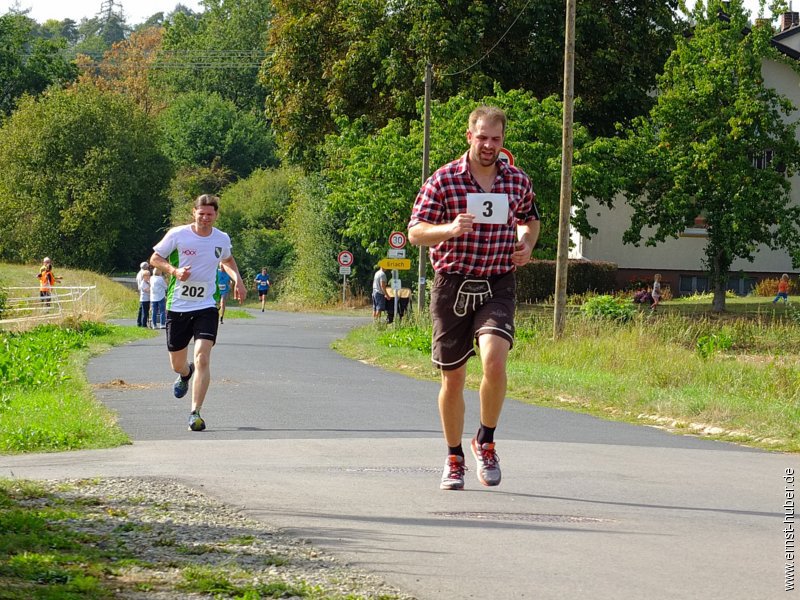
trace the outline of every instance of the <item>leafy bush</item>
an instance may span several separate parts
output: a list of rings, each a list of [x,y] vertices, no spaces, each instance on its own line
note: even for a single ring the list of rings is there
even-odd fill
[[[55,325],[44,325],[24,333],[2,332],[0,338],[0,388],[5,389],[12,387],[24,389],[33,389],[39,387],[47,387],[67,379],[63,362],[71,350],[86,348],[89,338],[105,334],[111,331],[112,326],[91,322],[82,322],[73,327],[62,327]]]
[[[757,283],[753,290],[753,295],[763,297],[772,297],[776,295],[778,291],[779,278],[766,278]],[[789,294],[797,294],[800,290],[800,285],[790,277],[789,282]]]
[[[167,191],[173,170],[168,159],[158,148],[158,136],[151,119],[124,95],[101,91],[90,85],[79,85],[67,90],[53,90],[38,98],[25,98],[0,129],[0,212],[5,216],[0,223],[0,256],[7,261],[36,263],[47,254],[58,265],[89,266],[100,273],[130,268],[152,253],[152,245],[158,238],[156,232],[165,225],[168,207]]]
[[[600,295],[588,299],[580,308],[582,314],[586,317],[592,319],[604,319],[622,322],[630,321],[637,313],[637,309],[628,299],[615,297],[608,295]]]
[[[723,329],[721,331],[700,336],[697,341],[696,348],[700,356],[705,359],[709,357],[716,352],[730,350],[733,346],[733,338],[730,332]]]
[[[398,328],[388,328],[377,337],[378,343],[387,347],[394,348],[407,348],[430,354],[431,350],[431,340],[432,332],[430,327],[422,327],[414,325]]]
[[[615,289],[617,266],[612,263],[596,261],[572,260],[568,262],[567,275],[567,294],[582,294],[588,292],[604,294],[611,292]],[[555,294],[555,281],[556,265],[555,261],[534,260],[524,267],[517,269],[517,299],[522,302],[534,302],[543,300]]]

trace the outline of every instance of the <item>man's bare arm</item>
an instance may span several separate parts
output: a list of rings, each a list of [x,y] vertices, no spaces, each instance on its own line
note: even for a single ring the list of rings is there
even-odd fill
[[[457,216],[455,220],[449,223],[437,224],[422,222],[418,222],[409,229],[409,240],[412,244],[420,246],[433,246],[449,239],[461,236],[465,233],[473,231],[474,214],[466,213],[462,213]]]

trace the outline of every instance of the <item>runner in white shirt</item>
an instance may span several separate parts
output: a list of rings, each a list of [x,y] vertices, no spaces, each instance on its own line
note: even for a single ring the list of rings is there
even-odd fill
[[[199,415],[210,383],[210,365],[211,351],[216,340],[218,325],[216,274],[219,263],[232,278],[234,299],[243,302],[246,296],[246,289],[231,251],[231,243],[228,234],[212,227],[218,216],[219,200],[216,196],[205,194],[196,198],[193,209],[193,224],[174,227],[154,247],[154,253],[149,261],[151,265],[170,275],[167,296],[166,336],[171,366],[178,375],[173,387],[174,396],[179,399],[186,395],[189,381],[196,370],[188,428],[193,431],[203,431],[207,425]],[[194,361],[188,362],[188,345],[194,337]]]

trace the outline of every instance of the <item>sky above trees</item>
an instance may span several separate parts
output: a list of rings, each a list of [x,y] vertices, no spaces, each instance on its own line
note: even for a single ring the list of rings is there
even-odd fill
[[[0,0],[0,14],[4,14],[12,8],[30,9],[29,16],[38,22],[42,23],[48,19],[62,20],[69,17],[78,23],[83,18],[90,18],[96,15],[100,10],[103,0],[72,0],[68,2],[61,0]],[[132,24],[140,23],[152,15],[161,11],[167,13],[172,11],[179,0],[116,0],[123,8],[127,23]],[[745,0],[744,5],[746,9],[750,11],[753,18],[757,16],[759,8],[758,0]],[[199,11],[201,7],[201,0],[181,0],[181,4],[194,11]],[[695,3],[690,0],[686,4],[691,7]]]
[[[0,14],[4,14],[13,8],[22,10],[31,9],[28,16],[41,24],[49,19],[63,20],[67,17],[79,23],[83,18],[90,18],[96,16],[100,11],[104,0],[71,0],[67,2],[60,0],[0,0]],[[200,0],[115,0],[115,4],[121,6],[128,24],[136,24],[144,21],[157,12],[169,13],[179,3],[194,11],[198,11],[202,8]]]

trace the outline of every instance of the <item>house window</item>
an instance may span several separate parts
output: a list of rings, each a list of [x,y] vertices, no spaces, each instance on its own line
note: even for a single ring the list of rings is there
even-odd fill
[[[685,275],[679,276],[679,291],[681,295],[691,295],[697,293],[705,293],[711,291],[709,283],[709,279],[707,276]],[[739,276],[728,279],[726,288],[741,296],[747,296],[755,287],[756,283],[756,279],[752,277]]]
[[[679,290],[681,295],[691,295],[697,293],[704,293],[709,291],[709,284],[707,276],[681,275],[679,278]]]
[[[740,276],[741,277],[729,278],[727,285],[727,290],[729,290],[740,296],[745,296],[751,293],[751,291],[756,287],[756,279],[752,277],[748,277]]]
[[[773,150],[765,150],[764,152],[758,155],[754,155],[752,158],[752,164],[754,168],[761,169],[766,169],[772,162],[774,155]]]
[[[694,222],[692,226],[685,229],[681,235],[683,237],[707,237],[708,235],[706,218],[702,215],[698,215],[694,220]]]

